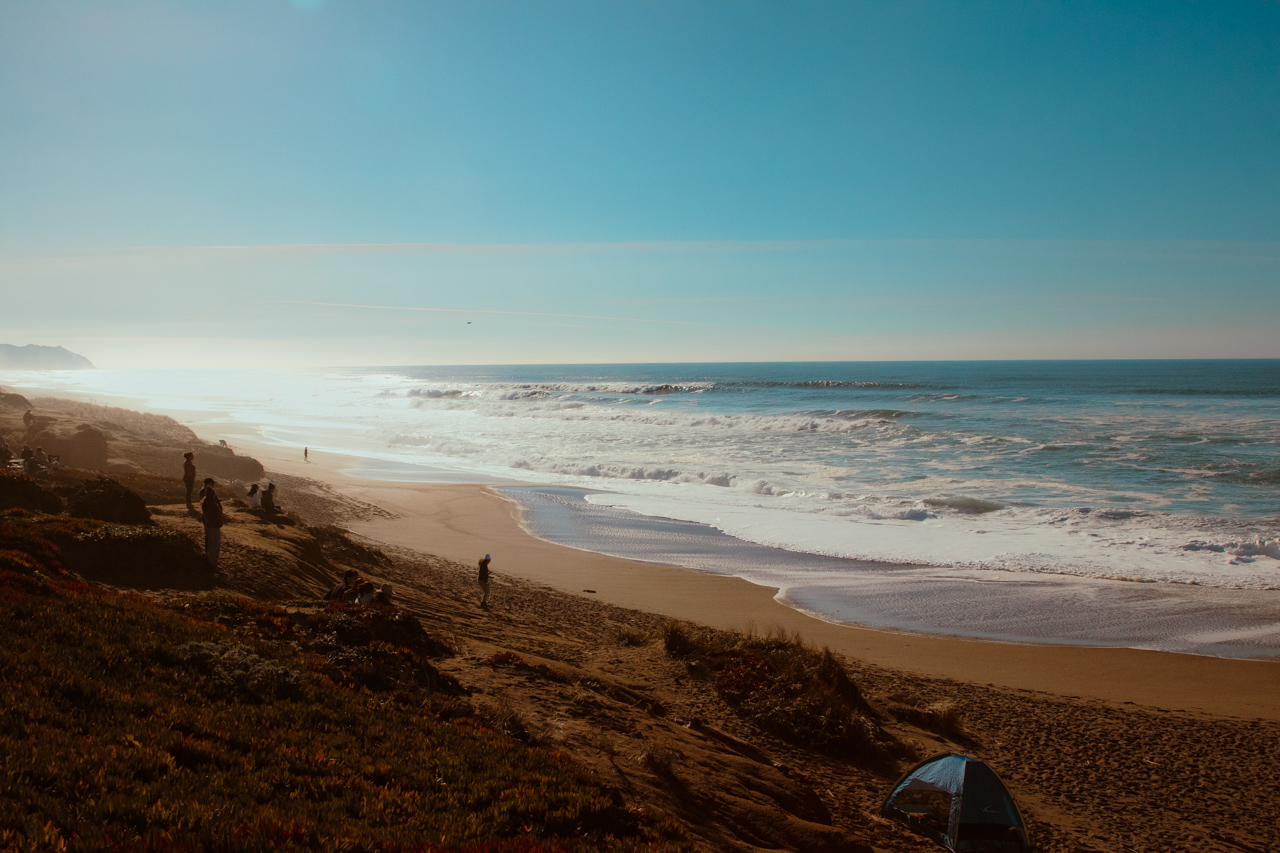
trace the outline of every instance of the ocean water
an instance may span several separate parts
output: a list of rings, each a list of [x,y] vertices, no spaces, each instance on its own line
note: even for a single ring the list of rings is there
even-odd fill
[[[415,367],[313,371],[99,371],[11,375],[6,382],[156,409],[215,412],[233,443],[236,433],[358,457],[353,473],[375,479],[493,482],[524,505],[532,532],[572,546],[733,574],[780,587],[785,601],[828,618],[999,638],[1135,645],[1237,654],[1280,654],[1280,360],[1234,361],[960,362]]]

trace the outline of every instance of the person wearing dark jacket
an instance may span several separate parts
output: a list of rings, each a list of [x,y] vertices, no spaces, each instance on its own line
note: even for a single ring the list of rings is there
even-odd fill
[[[260,492],[262,504],[262,508],[268,516],[277,514],[284,511],[275,504],[275,493],[276,487],[274,483],[270,483],[265,491]]]
[[[479,587],[482,592],[482,596],[479,607],[487,609],[488,605],[487,603],[491,589],[491,583],[489,566],[491,561],[490,555],[486,554],[478,563],[479,570],[477,579]]]
[[[183,481],[185,489],[185,499],[187,507],[191,508],[193,505],[192,497],[195,485],[197,474],[197,470],[194,460],[194,453],[189,451],[184,453],[183,474]]]
[[[343,581],[337,585],[326,594],[325,599],[333,601],[348,601],[353,600],[361,580],[359,573],[355,570],[349,570],[345,571]]]
[[[201,501],[201,513],[205,534],[206,558],[213,569],[217,569],[221,542],[221,529],[224,523],[224,517],[221,502],[213,487],[216,483],[213,478],[206,478],[199,494]]]

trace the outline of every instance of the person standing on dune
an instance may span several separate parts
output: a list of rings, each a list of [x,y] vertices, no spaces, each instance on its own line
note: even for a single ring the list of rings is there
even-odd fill
[[[487,602],[491,588],[489,565],[491,560],[490,555],[486,554],[483,559],[479,560],[478,584],[482,592],[482,598],[479,606],[484,609],[488,607]]]
[[[185,488],[185,499],[187,508],[193,508],[193,502],[192,497],[197,475],[197,469],[194,462],[194,453],[189,451],[184,453],[183,474],[183,481]]]

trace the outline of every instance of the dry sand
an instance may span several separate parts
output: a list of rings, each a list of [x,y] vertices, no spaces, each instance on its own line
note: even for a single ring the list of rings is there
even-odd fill
[[[874,629],[828,622],[804,614],[773,600],[777,591],[738,579],[602,555],[556,545],[531,536],[522,528],[518,506],[480,485],[391,483],[352,478],[343,472],[355,466],[355,459],[316,452],[304,464],[301,450],[236,438],[240,451],[257,457],[268,469],[324,481],[345,495],[381,508],[386,512],[352,524],[353,531],[389,545],[436,555],[470,565],[487,552],[494,556],[495,606],[500,606],[504,573],[572,593],[593,595],[608,603],[722,628],[767,630],[778,627],[857,660],[935,678],[1099,700],[1112,704],[1133,703],[1157,708],[1249,719],[1280,720],[1280,660],[1239,660],[1131,649],[1004,643]],[[191,424],[204,438],[216,437],[219,423]]]

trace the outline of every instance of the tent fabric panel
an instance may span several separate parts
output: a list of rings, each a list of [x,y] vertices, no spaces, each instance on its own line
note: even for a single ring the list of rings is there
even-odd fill
[[[919,790],[938,791],[955,795],[961,791],[963,784],[965,758],[955,755],[945,755],[925,762],[906,774],[899,782],[888,799],[892,800],[903,791]]]
[[[962,797],[957,798],[953,810],[953,820],[948,847],[960,853],[1026,853],[1030,850],[1028,837],[1019,812],[1011,796],[994,771],[980,761],[971,760],[967,763]]]
[[[962,806],[960,823],[989,824],[1002,824],[1021,827],[1022,823],[1019,813],[1004,785],[990,768],[980,762],[972,761],[967,764],[961,800]]]

